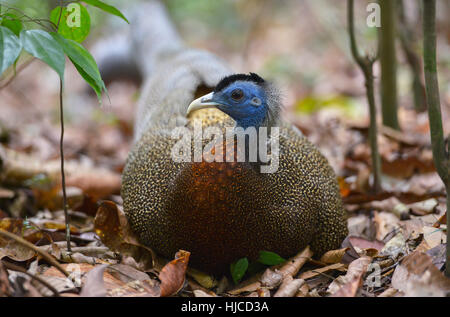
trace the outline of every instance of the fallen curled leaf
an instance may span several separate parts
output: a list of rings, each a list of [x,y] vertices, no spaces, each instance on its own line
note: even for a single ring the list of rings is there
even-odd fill
[[[188,268],[187,273],[187,275],[191,277],[204,288],[209,289],[214,287],[217,286],[217,280],[211,275],[201,271],[192,268]]]
[[[120,174],[103,169],[98,168],[87,171],[83,171],[76,173],[71,174],[67,179],[67,186],[73,186],[82,189],[84,193],[94,197],[102,198],[112,194],[117,194],[120,190],[121,182],[121,178]]]
[[[276,287],[282,283],[283,278],[282,274],[280,274],[278,270],[273,270],[269,268],[268,267],[263,274],[260,279],[261,283],[261,285],[270,289]]]
[[[367,232],[370,226],[370,220],[368,216],[363,214],[359,214],[359,215],[351,217],[347,220],[347,225],[349,232],[349,236],[361,236],[366,232]]]
[[[4,154],[2,158],[2,162],[1,177],[8,180],[8,184],[15,185],[23,185],[24,182],[31,180],[38,175],[44,175],[47,180],[52,184],[60,184],[60,163],[59,159],[44,161],[34,155],[26,154],[10,149],[4,149]],[[94,167],[72,160],[68,160],[65,164],[66,182],[66,186],[72,186],[82,189],[85,194],[100,198],[120,192],[121,180],[121,174],[102,168]]]
[[[105,285],[103,278],[104,272],[108,266],[105,264],[96,266],[91,270],[87,273],[86,277],[85,282],[81,291],[80,296],[85,297],[105,297],[107,293]]]
[[[347,197],[350,193],[350,185],[346,182],[344,178],[340,177],[338,177],[338,183],[340,191],[340,193],[342,197]]]
[[[360,249],[366,249],[364,250],[370,249],[374,249],[379,251],[383,248],[385,244],[382,242],[377,240],[373,240],[373,241],[358,237],[351,236],[350,238],[349,236],[349,241],[353,247],[356,247]]]
[[[265,287],[262,287],[257,289],[257,293],[258,297],[271,297],[270,291],[269,289]]]
[[[213,295],[201,290],[195,290],[193,291],[194,297],[215,297],[217,296]]]
[[[283,281],[276,293],[275,292],[274,297],[293,297],[296,295],[300,288],[305,282],[303,279],[294,279],[292,276],[288,275],[283,279]]]
[[[362,285],[363,281],[362,276],[367,272],[368,267],[372,260],[372,258],[366,256],[358,259],[354,261],[349,265],[347,273],[339,281],[339,278],[332,282],[327,290],[332,294],[331,297],[352,297],[356,296],[358,290]]]
[[[11,295],[11,286],[9,281],[7,272],[3,265],[1,261],[0,262],[0,297],[9,296]]]
[[[340,263],[341,262],[343,257],[345,254],[350,248],[341,248],[343,249],[331,250],[322,255],[320,261],[325,263],[328,264]]]
[[[139,243],[138,239],[130,227],[125,214],[113,201],[103,201],[98,210],[94,222],[95,231],[103,243],[112,250],[133,257],[139,265],[139,268],[145,271],[153,267],[155,256],[153,251],[149,248]]]
[[[444,213],[433,225],[433,227],[438,228],[439,228],[441,224],[445,225],[447,220],[445,219],[447,219],[446,215],[448,214]]]
[[[398,232],[393,238],[388,241],[380,252],[383,255],[388,255],[392,257],[394,259],[398,258],[400,255],[404,255],[407,254],[407,248],[406,241],[402,233],[403,232]]]
[[[253,276],[252,276],[248,279],[244,281],[239,284],[233,289],[227,292],[228,293],[232,295],[238,295],[242,293],[250,292],[254,292],[258,290],[257,289],[261,287],[260,275],[255,275]]]
[[[171,261],[164,266],[159,274],[159,278],[161,281],[160,289],[161,287],[161,297],[171,296],[179,292],[183,286],[185,281],[187,267],[189,260],[190,252],[181,250],[175,254],[175,259]]]
[[[143,280],[141,274],[139,279],[133,279],[137,276],[134,272],[126,282],[123,278],[119,278],[117,274],[111,272],[116,269],[115,273],[122,274],[117,272],[118,271],[129,273],[129,270],[125,269],[121,266],[118,267],[114,265],[107,267],[107,270],[103,270],[103,275],[100,274],[99,269],[91,274],[91,282],[103,280],[103,286],[100,284],[98,288],[94,284],[94,289],[90,289],[87,295],[96,293],[103,296],[105,289],[107,297],[129,297],[133,296],[146,297],[159,297],[159,283],[155,280],[149,279]],[[49,268],[40,276],[59,290],[64,291],[72,289],[76,286],[85,288],[85,285],[89,272],[101,265],[96,266],[84,263],[76,264],[61,264],[70,273],[74,280],[72,281],[67,278],[59,271],[53,267]],[[92,286],[88,286],[88,289]]]
[[[288,275],[294,277],[307,261],[312,257],[313,253],[308,245],[307,247],[295,256],[291,258],[284,264],[282,266],[279,270],[279,271],[283,276],[284,277]]]
[[[438,205],[438,201],[434,198],[432,198],[427,200],[414,203],[407,205],[410,209],[412,214],[419,216],[427,215],[428,214],[433,213]]]
[[[450,292],[450,279],[444,276],[444,274],[438,270],[432,262],[432,258],[428,255],[426,253],[415,251],[404,258],[400,264],[396,268],[392,277],[392,287],[404,292],[405,296],[447,296]]]
[[[400,219],[393,214],[388,212],[376,212],[375,210],[373,220],[375,224],[376,230],[376,239],[381,241],[382,240],[386,237],[386,235],[396,229],[399,225]]]
[[[423,232],[423,236],[424,240],[427,244],[429,246],[429,250],[441,244],[446,244],[447,240],[446,234],[445,234],[443,230],[433,227],[429,226],[425,226],[422,228]]]

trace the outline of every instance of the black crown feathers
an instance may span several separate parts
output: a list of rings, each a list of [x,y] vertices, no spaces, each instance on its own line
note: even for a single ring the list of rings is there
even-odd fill
[[[255,73],[251,73],[247,74],[234,74],[223,78],[216,86],[213,92],[217,92],[222,90],[226,87],[230,85],[232,83],[236,81],[250,81],[260,85],[264,83],[266,81],[265,80]]]

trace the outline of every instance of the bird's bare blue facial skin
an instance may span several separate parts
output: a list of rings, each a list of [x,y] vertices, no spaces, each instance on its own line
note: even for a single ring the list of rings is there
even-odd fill
[[[236,121],[236,125],[245,128],[252,126],[258,128],[263,122],[267,113],[266,95],[263,87],[249,81],[237,81],[220,91],[214,93],[211,101],[218,103],[217,108],[230,116]]]

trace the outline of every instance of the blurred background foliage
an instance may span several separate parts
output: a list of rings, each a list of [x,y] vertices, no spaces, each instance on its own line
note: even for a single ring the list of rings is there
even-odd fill
[[[328,107],[333,107],[343,110],[346,115],[356,116],[366,114],[363,80],[350,55],[346,25],[346,1],[314,0],[295,1],[289,0],[226,0],[222,1],[200,0],[163,0],[183,39],[192,47],[209,50],[226,60],[235,70],[244,72],[253,71],[273,80],[280,86],[284,94],[286,106],[294,112],[306,114]],[[444,103],[448,106],[450,98],[450,45],[450,24],[447,14],[450,10],[450,1],[440,0],[438,4],[438,67]],[[92,48],[100,39],[128,31],[128,25],[117,19],[88,6],[88,10],[91,16],[91,32],[85,44]],[[374,1],[362,0],[356,2],[355,12],[357,36],[361,51],[374,52],[376,48],[377,29],[366,26],[366,5]],[[59,0],[1,0],[1,3],[19,8],[31,16],[46,17]],[[400,106],[412,107],[412,102],[410,83],[411,77],[403,55],[399,47],[397,53],[399,60],[398,79]],[[415,49],[419,54],[421,50],[420,0],[405,0],[406,16],[415,27],[419,40]],[[129,9],[143,0],[109,0],[105,1],[118,7],[129,17]],[[375,77],[379,80],[379,65],[375,66]]]

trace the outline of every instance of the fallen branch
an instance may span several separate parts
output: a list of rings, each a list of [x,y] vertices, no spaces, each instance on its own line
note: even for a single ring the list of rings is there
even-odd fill
[[[31,243],[16,235],[7,231],[0,229],[0,236],[11,239],[20,244],[26,247],[31,249],[37,253],[41,256],[48,262],[52,265],[54,266],[62,273],[67,277],[71,279],[70,275],[53,257],[46,252],[37,247]]]

